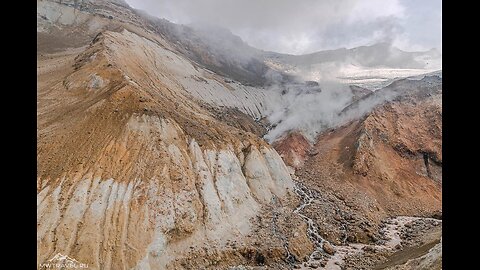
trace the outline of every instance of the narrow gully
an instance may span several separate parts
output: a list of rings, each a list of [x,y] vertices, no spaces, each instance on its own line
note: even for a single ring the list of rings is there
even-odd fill
[[[327,262],[324,268],[334,270],[341,269],[340,265],[344,262],[345,257],[360,253],[362,253],[363,248],[366,246],[370,246],[379,249],[395,250],[395,246],[401,242],[400,235],[401,229],[405,227],[405,224],[419,219],[422,220],[434,220],[441,223],[441,220],[429,218],[416,217],[400,216],[388,218],[387,226],[383,228],[388,239],[386,243],[378,245],[372,245],[356,243],[346,243],[346,239],[343,239],[344,244],[340,246],[332,245],[337,251],[334,255],[330,255],[325,252],[323,248],[323,244],[328,241],[323,238],[319,233],[319,226],[310,218],[301,212],[315,200],[314,192],[301,183],[294,180],[294,189],[297,195],[301,198],[302,202],[293,212],[301,217],[306,222],[308,226],[307,232],[308,236],[315,246],[315,250],[311,253],[307,262],[299,262],[291,253],[288,249],[288,242],[284,246],[287,252],[287,257],[286,261],[292,266],[298,263],[303,263],[299,265],[300,269],[311,269],[310,265],[315,262],[315,255],[319,253],[323,254],[327,260]],[[345,226],[342,226],[344,230],[346,230]]]

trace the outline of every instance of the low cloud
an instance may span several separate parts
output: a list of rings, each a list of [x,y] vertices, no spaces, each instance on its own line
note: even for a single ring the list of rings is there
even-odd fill
[[[351,102],[353,95],[348,86],[333,82],[324,81],[317,87],[310,87],[303,85],[296,84],[282,85],[275,85],[268,89],[268,93],[269,97],[267,105],[270,111],[267,113],[269,122],[273,125],[265,137],[267,141],[272,142],[290,131],[301,131],[306,137],[306,138],[313,142],[316,136],[322,131],[339,123],[339,114],[343,108]]]
[[[441,0],[416,1],[404,0],[306,0],[299,1],[287,0],[205,0],[201,1],[185,0],[126,0],[129,4],[136,8],[142,9],[155,16],[165,18],[173,22],[185,24],[207,23],[227,28],[239,36],[249,44],[260,49],[293,54],[302,54],[316,51],[341,47],[349,48],[362,45],[369,45],[389,39],[403,49],[441,47]]]

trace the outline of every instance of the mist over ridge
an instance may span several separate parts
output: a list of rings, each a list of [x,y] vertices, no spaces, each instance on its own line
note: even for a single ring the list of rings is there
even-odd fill
[[[441,38],[441,18],[442,6],[440,0],[417,1],[405,0],[389,0],[385,1],[375,0],[362,1],[354,0],[342,0],[338,1],[324,0],[320,1],[314,0],[299,1],[281,0],[246,1],[222,0],[194,1],[185,0],[126,0],[132,7],[145,10],[150,14],[161,18],[165,18],[175,23],[186,24],[208,24],[215,25],[229,29],[252,46],[264,50],[298,55],[313,53],[318,51],[342,48],[351,48],[385,42],[391,42],[397,47],[406,51],[426,51],[432,48],[442,51]]]

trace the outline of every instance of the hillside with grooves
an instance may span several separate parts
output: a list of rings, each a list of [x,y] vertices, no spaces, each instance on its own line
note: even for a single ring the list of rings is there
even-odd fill
[[[387,86],[376,90],[350,85],[344,88],[349,96],[333,117],[339,121],[311,139],[302,130],[288,129],[269,144],[264,139],[283,118],[269,124],[269,115],[276,114],[274,101],[292,87],[298,95],[322,93],[318,83],[287,74],[292,65],[317,71],[317,64],[353,60],[374,70],[386,56],[391,68],[415,68],[415,74],[422,72],[422,60],[438,57],[436,52],[420,53],[396,52],[401,58],[388,58],[392,49],[385,44],[315,53],[307,56],[288,56],[252,48],[228,31],[175,24],[131,8],[122,0],[37,0],[37,263],[41,264],[63,254],[89,265],[89,269],[379,269],[410,269],[420,265],[428,269],[438,269],[441,263],[442,167],[442,74],[406,79],[396,79]]]
[[[290,250],[300,258],[309,252],[306,225],[290,211],[298,201],[293,192],[293,183],[285,165],[274,149],[243,126],[256,127],[254,120],[237,127],[221,121],[208,107],[213,105],[192,96],[182,74],[209,74],[168,48],[168,41],[136,29],[136,33],[119,28],[114,31],[101,31],[88,45],[68,48],[52,53],[39,52],[37,61],[38,95],[37,125],[38,199],[37,221],[38,263],[43,262],[60,252],[88,264],[91,269],[174,269],[194,267],[216,268],[237,263],[281,263],[286,254],[285,244],[291,241]],[[216,83],[212,91],[235,92],[219,83],[217,75],[211,75],[195,85]],[[235,111],[237,115],[248,121],[243,112]],[[268,230],[269,226],[280,226],[277,231]],[[268,243],[260,239],[269,239]]]

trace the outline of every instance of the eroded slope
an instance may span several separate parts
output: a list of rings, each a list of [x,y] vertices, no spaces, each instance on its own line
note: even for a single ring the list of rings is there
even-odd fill
[[[291,239],[290,250],[300,257],[308,253],[308,240],[305,234],[306,226],[290,211],[295,200],[292,180],[280,156],[266,143],[251,132],[220,122],[177,83],[174,64],[162,62],[170,55],[158,54],[159,45],[124,29],[120,32],[105,32],[97,36],[89,46],[51,55],[38,56],[38,146],[37,150],[38,170],[38,263],[44,262],[59,251],[90,265],[90,269],[180,269],[184,267],[218,267],[235,263],[255,264],[264,263],[281,263],[286,254],[285,245]],[[256,243],[252,233],[271,242]],[[278,225],[278,230],[266,229]],[[234,248],[229,245],[234,242],[238,243]]]

